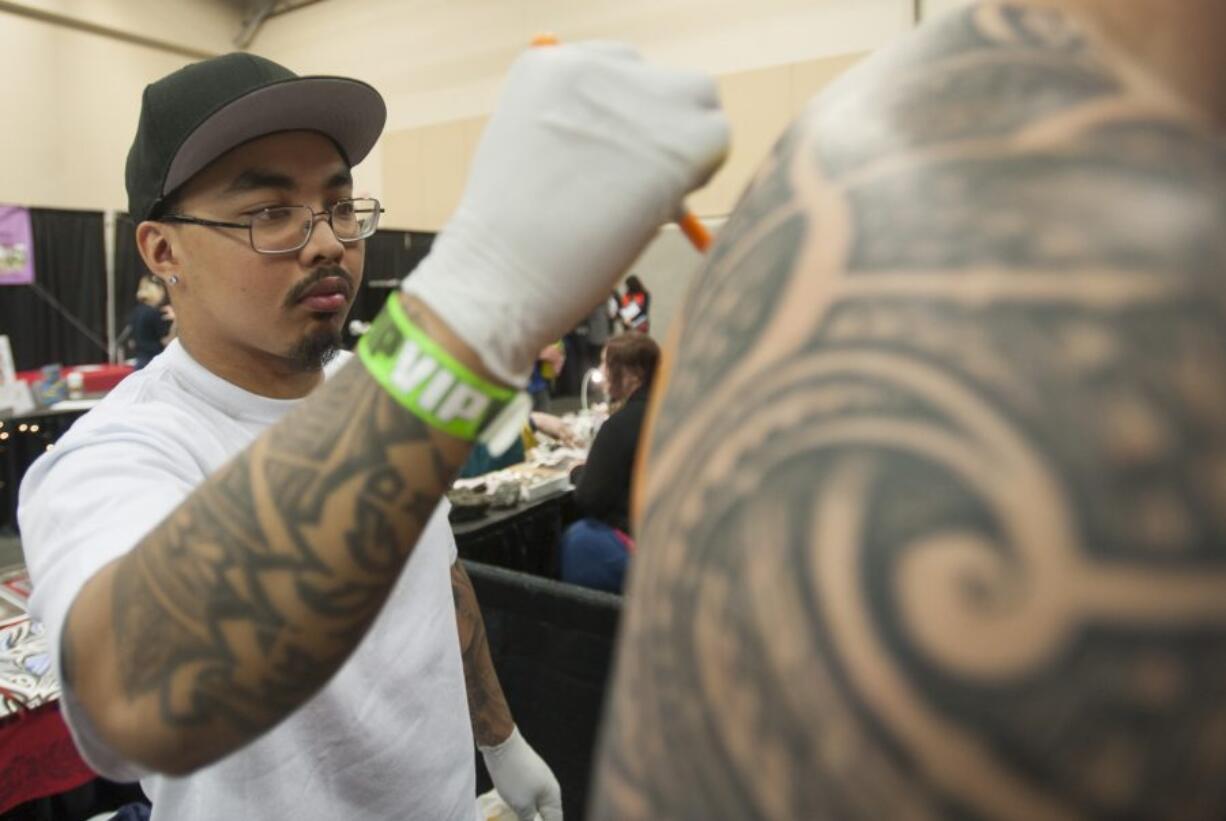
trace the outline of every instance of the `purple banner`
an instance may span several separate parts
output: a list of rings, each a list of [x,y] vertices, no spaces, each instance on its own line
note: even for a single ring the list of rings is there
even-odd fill
[[[34,279],[34,268],[32,231],[29,211],[25,207],[0,205],[0,285],[23,285],[32,283]]]

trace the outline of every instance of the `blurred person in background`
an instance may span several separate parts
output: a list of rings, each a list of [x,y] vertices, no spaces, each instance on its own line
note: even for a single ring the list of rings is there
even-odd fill
[[[582,380],[588,372],[599,365],[601,352],[612,334],[619,306],[618,300],[613,296],[604,303],[596,306],[586,319],[577,326],[565,339],[572,354],[567,360],[570,366],[562,371],[559,383],[560,390],[567,395],[577,395],[581,392]]]
[[[646,333],[650,333],[650,316],[651,296],[637,275],[631,274],[626,280],[624,293],[621,297],[619,316],[621,323],[626,330]]]
[[[644,334],[623,334],[609,341],[602,355],[601,370],[613,412],[597,433],[585,464],[575,469],[572,478],[576,486],[575,501],[583,518],[564,531],[561,543],[561,574],[564,581],[612,592],[621,593],[628,558],[634,546],[629,516],[630,482],[652,382],[659,362],[660,350],[656,342]]]
[[[559,341],[546,346],[539,352],[537,361],[534,366],[527,389],[535,411],[548,411],[551,406],[551,391],[553,382],[562,371],[567,358],[564,344]]]
[[[160,279],[150,274],[141,277],[136,294],[137,304],[129,315],[129,342],[135,361],[134,365],[137,370],[144,368],[153,358],[163,351],[165,347],[175,337],[174,314],[164,285]]]

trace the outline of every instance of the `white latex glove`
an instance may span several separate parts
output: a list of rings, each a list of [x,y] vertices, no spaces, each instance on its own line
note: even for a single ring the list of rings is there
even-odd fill
[[[507,740],[494,747],[479,747],[495,788],[504,801],[511,806],[522,821],[531,821],[539,811],[543,821],[563,821],[560,785],[547,764],[530,746],[515,727]]]
[[[510,384],[524,385],[540,348],[566,334],[601,301],[662,225],[678,216],[684,195],[706,182],[725,157],[729,130],[711,77],[646,64],[630,46],[610,43],[579,43],[527,50],[516,62],[476,152],[462,201],[419,268],[404,280],[403,289],[424,301],[479,355],[491,372]]]

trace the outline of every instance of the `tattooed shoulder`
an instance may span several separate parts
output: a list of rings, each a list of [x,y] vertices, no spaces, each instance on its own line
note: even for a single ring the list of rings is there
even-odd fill
[[[675,366],[653,430],[646,508],[603,753],[596,817],[853,818],[1153,816],[1217,818],[1226,810],[1226,499],[1226,324],[1220,279],[1226,257],[1226,146],[1201,123],[1136,87],[1092,37],[1058,12],[1017,2],[979,3],[858,67],[817,100],[783,139],[735,211],[684,307]]]

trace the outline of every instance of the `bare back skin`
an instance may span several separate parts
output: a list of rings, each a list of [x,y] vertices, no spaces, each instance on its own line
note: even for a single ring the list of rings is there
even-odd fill
[[[1108,47],[1092,29],[1055,7],[992,1],[949,16],[855,68],[815,102],[781,141],[729,220],[674,326],[640,484],[640,532],[592,812],[594,819],[1226,818],[1226,144],[1214,126]]]

